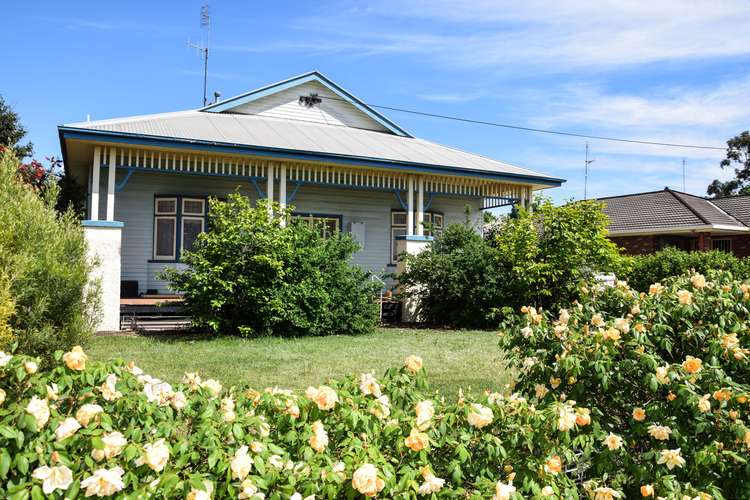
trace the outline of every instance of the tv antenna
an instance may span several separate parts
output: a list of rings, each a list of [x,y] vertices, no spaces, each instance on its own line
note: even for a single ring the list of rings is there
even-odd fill
[[[589,165],[595,161],[595,159],[589,160],[589,144],[587,141],[585,144],[585,168],[584,191],[584,200],[588,199],[587,198],[587,191],[588,175]]]
[[[686,160],[683,156],[682,163],[682,188],[683,192],[686,192]]]
[[[192,43],[188,39],[188,46],[195,49],[198,55],[204,57],[203,80],[203,106],[208,105],[207,96],[207,72],[209,52],[211,29],[209,7],[208,3],[201,6],[200,17],[200,25],[202,29],[205,29],[205,41],[196,44]]]

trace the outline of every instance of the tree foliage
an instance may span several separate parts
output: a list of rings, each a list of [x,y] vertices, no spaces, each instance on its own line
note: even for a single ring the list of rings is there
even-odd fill
[[[707,189],[708,195],[716,198],[720,198],[729,196],[750,194],[750,131],[743,131],[743,132],[727,141],[727,152],[726,157],[721,161],[720,165],[722,169],[727,168],[734,164],[738,164],[740,166],[734,169],[734,178],[728,181],[713,180]]]
[[[5,146],[11,148],[16,156],[21,159],[31,156],[33,153],[33,146],[31,142],[21,145],[21,141],[26,134],[26,130],[21,123],[18,115],[5,101],[0,94],[0,146]]]
[[[377,286],[369,278],[369,274],[351,263],[351,257],[358,247],[350,236],[338,233],[328,238],[321,236],[319,229],[299,220],[292,219],[286,227],[280,221],[291,216],[291,209],[282,210],[278,204],[272,205],[276,215],[270,216],[268,202],[262,201],[254,208],[249,199],[235,192],[226,202],[210,199],[208,231],[200,235],[192,251],[183,254],[183,262],[189,266],[182,270],[168,269],[163,276],[172,283],[173,288],[184,293],[187,308],[196,324],[208,327],[216,333],[256,336],[272,334],[281,336],[355,334],[371,332],[377,322],[378,308],[374,301]]]

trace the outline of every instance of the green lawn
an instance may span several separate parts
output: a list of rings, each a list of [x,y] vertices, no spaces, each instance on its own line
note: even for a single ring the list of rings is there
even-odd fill
[[[423,358],[431,386],[447,395],[456,393],[459,388],[476,392],[486,389],[502,392],[509,379],[493,332],[414,329],[378,329],[374,334],[365,336],[337,336],[293,339],[267,338],[246,340],[233,338],[207,338],[171,336],[102,336],[93,338],[86,350],[92,360],[107,360],[121,358],[127,361],[133,360],[148,373],[172,383],[179,381],[185,371],[198,371],[202,377],[217,378],[225,384],[248,385],[261,389],[270,385],[301,390],[310,385],[323,383],[327,378],[374,370],[378,376],[388,367],[401,366],[406,355],[417,354]]]

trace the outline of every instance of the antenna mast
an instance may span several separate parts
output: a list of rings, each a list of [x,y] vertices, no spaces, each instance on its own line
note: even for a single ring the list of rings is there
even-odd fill
[[[191,43],[188,39],[188,46],[195,49],[204,58],[203,79],[203,106],[208,105],[207,96],[207,73],[210,41],[211,29],[209,8],[209,4],[205,4],[201,7],[200,16],[200,27],[206,30],[206,36],[205,43],[195,44]]]
[[[682,163],[682,184],[683,192],[686,192],[686,160],[683,156]]]
[[[588,159],[589,149],[589,145],[587,141],[585,144],[585,168],[584,191],[584,200],[588,199],[587,198],[587,193],[588,173],[589,165],[595,161],[595,159],[590,160]]]

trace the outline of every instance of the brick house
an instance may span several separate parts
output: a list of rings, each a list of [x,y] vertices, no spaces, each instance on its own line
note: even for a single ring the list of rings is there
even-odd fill
[[[750,256],[750,196],[740,196],[718,199],[709,199],[665,188],[664,190],[609,197],[597,199],[604,204],[604,211],[610,219],[609,237],[628,254],[644,254],[654,252],[668,246],[690,251],[723,250],[741,257]]]

